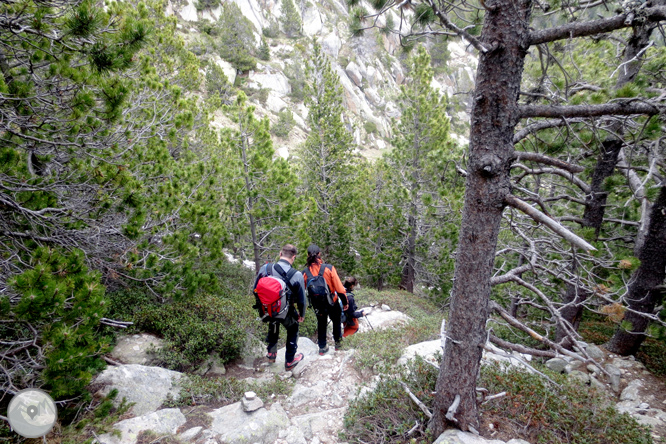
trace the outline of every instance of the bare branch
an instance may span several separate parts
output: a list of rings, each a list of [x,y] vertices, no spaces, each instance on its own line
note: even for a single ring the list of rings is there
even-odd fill
[[[543,105],[523,105],[519,106],[519,113],[521,118],[539,117],[548,118],[591,117],[596,117],[616,115],[654,115],[661,112],[660,107],[646,102],[635,100],[623,100],[599,105],[577,105],[565,106]]]
[[[405,391],[409,396],[426,415],[429,419],[432,418],[433,415],[425,405],[413,394],[409,388],[404,382],[400,381],[400,383]]]
[[[527,204],[527,203],[510,194],[505,196],[504,200],[506,204],[521,211],[529,216],[536,221],[545,225],[557,234],[574,245],[587,251],[596,251],[596,248],[558,223],[553,219]]]
[[[535,45],[565,39],[595,35],[605,33],[632,26],[632,21],[629,17],[631,13],[625,13],[610,18],[584,22],[574,22],[558,27],[531,32],[529,40],[530,45]],[[666,7],[661,6],[645,9],[641,15],[648,21],[656,22],[666,19]]]
[[[567,171],[571,173],[579,173],[585,170],[583,167],[565,162],[561,160],[544,155],[539,153],[531,152],[515,151],[515,160],[518,161],[524,160],[531,161],[553,166]]]

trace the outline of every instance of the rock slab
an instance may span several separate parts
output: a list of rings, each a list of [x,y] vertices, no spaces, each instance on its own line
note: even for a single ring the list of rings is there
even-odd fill
[[[102,385],[101,394],[106,395],[113,389],[118,389],[118,395],[114,400],[114,405],[119,405],[124,397],[127,401],[135,404],[132,408],[132,414],[139,416],[156,411],[170,395],[176,400],[180,394],[176,383],[183,377],[181,373],[161,368],[133,364],[106,368],[96,379],[93,383]]]

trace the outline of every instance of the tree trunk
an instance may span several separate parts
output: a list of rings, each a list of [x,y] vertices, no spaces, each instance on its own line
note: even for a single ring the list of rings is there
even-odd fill
[[[645,332],[649,324],[650,320],[640,313],[652,314],[656,305],[661,299],[663,290],[662,285],[666,276],[666,223],[666,186],[662,186],[657,200],[652,206],[646,239],[638,257],[641,261],[641,264],[632,276],[626,301],[629,309],[625,314],[622,325],[618,327],[614,335],[605,346],[609,351],[622,355],[628,355],[636,352],[645,338]]]
[[[506,195],[510,193],[509,173],[513,151],[513,133],[519,117],[517,103],[525,55],[528,48],[528,27],[531,5],[529,0],[516,1],[498,0],[486,12],[481,40],[489,50],[480,56],[470,130],[469,162],[461,229],[458,247],[445,350],[436,387],[437,392],[430,428],[436,437],[443,432],[448,422],[463,430],[478,429],[479,421],[476,394],[476,385],[482,353],[486,340],[485,324],[487,320],[490,285],[498,234]],[[458,396],[460,401],[456,411],[447,417],[447,412]]]

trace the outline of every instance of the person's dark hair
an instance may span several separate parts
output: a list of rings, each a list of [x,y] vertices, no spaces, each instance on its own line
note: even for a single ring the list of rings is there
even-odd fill
[[[321,250],[320,249],[317,245],[313,244],[312,244],[308,247],[307,252],[307,261],[306,265],[309,267],[314,264],[318,261]]]
[[[353,277],[346,277],[344,282],[343,284],[346,290],[350,291],[354,286],[358,285],[358,282],[356,278],[352,276]]]
[[[281,251],[281,255],[290,259],[292,258],[297,254],[297,250],[295,246],[291,244],[287,244],[283,246]]]

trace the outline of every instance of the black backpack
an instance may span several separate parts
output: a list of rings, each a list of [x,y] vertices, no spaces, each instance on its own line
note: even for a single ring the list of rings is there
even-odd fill
[[[337,299],[331,293],[327,283],[323,275],[326,267],[330,267],[330,265],[322,264],[319,271],[318,275],[314,276],[306,266],[306,268],[303,273],[307,276],[307,286],[306,290],[308,299],[310,304],[315,310],[328,307],[333,306]]]

